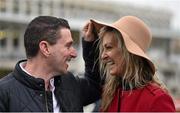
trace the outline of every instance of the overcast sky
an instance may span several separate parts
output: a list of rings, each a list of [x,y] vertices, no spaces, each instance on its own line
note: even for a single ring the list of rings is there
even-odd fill
[[[161,8],[165,9],[163,8],[167,9],[165,8],[172,10],[173,14],[174,12],[174,17],[172,21],[172,25],[174,29],[180,30],[180,0],[104,0],[102,1],[117,2],[121,2],[135,5],[144,6],[150,6],[154,8]]]

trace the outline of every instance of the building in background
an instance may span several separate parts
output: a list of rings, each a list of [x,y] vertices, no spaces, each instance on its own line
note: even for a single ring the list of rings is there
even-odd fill
[[[82,59],[81,50],[81,30],[83,25],[91,18],[106,22],[111,23],[116,20],[123,16],[128,15],[133,15],[138,17],[144,20],[150,27],[152,31],[153,35],[153,39],[151,47],[148,52],[150,56],[153,60],[157,66],[157,73],[159,76],[166,84],[173,95],[180,98],[180,61],[180,33],[175,30],[171,28],[170,24],[173,16],[171,12],[167,10],[162,9],[154,10],[150,7],[137,7],[130,5],[118,3],[111,2],[106,2],[87,0],[0,0],[0,69],[12,69],[17,61],[26,57],[25,56],[23,41],[24,30],[25,30],[28,23],[35,17],[41,15],[50,15],[58,17],[66,18],[69,22],[72,30],[72,34],[75,42],[74,46],[79,51],[79,56],[71,63],[76,64],[70,68],[70,69],[76,73],[83,73],[84,67],[84,63]]]

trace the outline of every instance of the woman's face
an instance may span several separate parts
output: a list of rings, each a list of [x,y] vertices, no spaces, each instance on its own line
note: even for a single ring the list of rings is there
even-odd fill
[[[120,76],[122,73],[122,56],[120,48],[118,46],[118,40],[114,37],[113,33],[109,32],[105,33],[104,37],[102,37],[102,51],[101,58],[104,64],[105,63],[107,67],[107,69],[110,73],[111,75],[116,76]]]

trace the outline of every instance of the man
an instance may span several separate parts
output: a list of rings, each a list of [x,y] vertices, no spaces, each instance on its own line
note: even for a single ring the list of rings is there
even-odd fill
[[[85,38],[83,40],[83,55],[85,62],[85,74],[84,78],[73,77],[73,74],[67,71],[68,63],[71,59],[76,57],[76,50],[72,47],[73,41],[71,34],[69,25],[67,21],[61,18],[52,17],[48,16],[39,16],[30,22],[25,32],[24,37],[24,42],[27,60],[22,60],[17,63],[13,72],[9,74],[0,80],[0,111],[3,112],[53,112],[76,111],[83,111],[83,106],[91,103],[99,99],[100,95],[100,90],[99,83],[100,79],[97,67],[93,68],[96,60],[94,52],[95,48],[94,43],[95,37],[92,33],[92,24],[88,24],[84,27],[83,32]]]

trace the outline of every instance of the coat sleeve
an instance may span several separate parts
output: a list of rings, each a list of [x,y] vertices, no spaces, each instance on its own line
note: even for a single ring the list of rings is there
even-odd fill
[[[154,101],[151,108],[152,111],[153,112],[175,112],[175,106],[173,101],[171,97],[169,96],[171,95],[169,95],[165,93],[165,94],[158,96]]]
[[[98,57],[99,53],[97,46],[98,41],[92,42],[87,42],[83,40],[82,45],[83,43],[83,58],[85,62],[85,72],[83,78],[80,79],[81,83],[81,91],[83,103],[84,106],[93,102],[94,102],[100,98],[101,92],[101,87],[100,83],[101,79],[99,71]]]
[[[5,94],[5,90],[4,92],[3,88],[0,87],[0,112],[7,112],[8,110],[7,106],[8,102],[7,96],[9,95]]]

